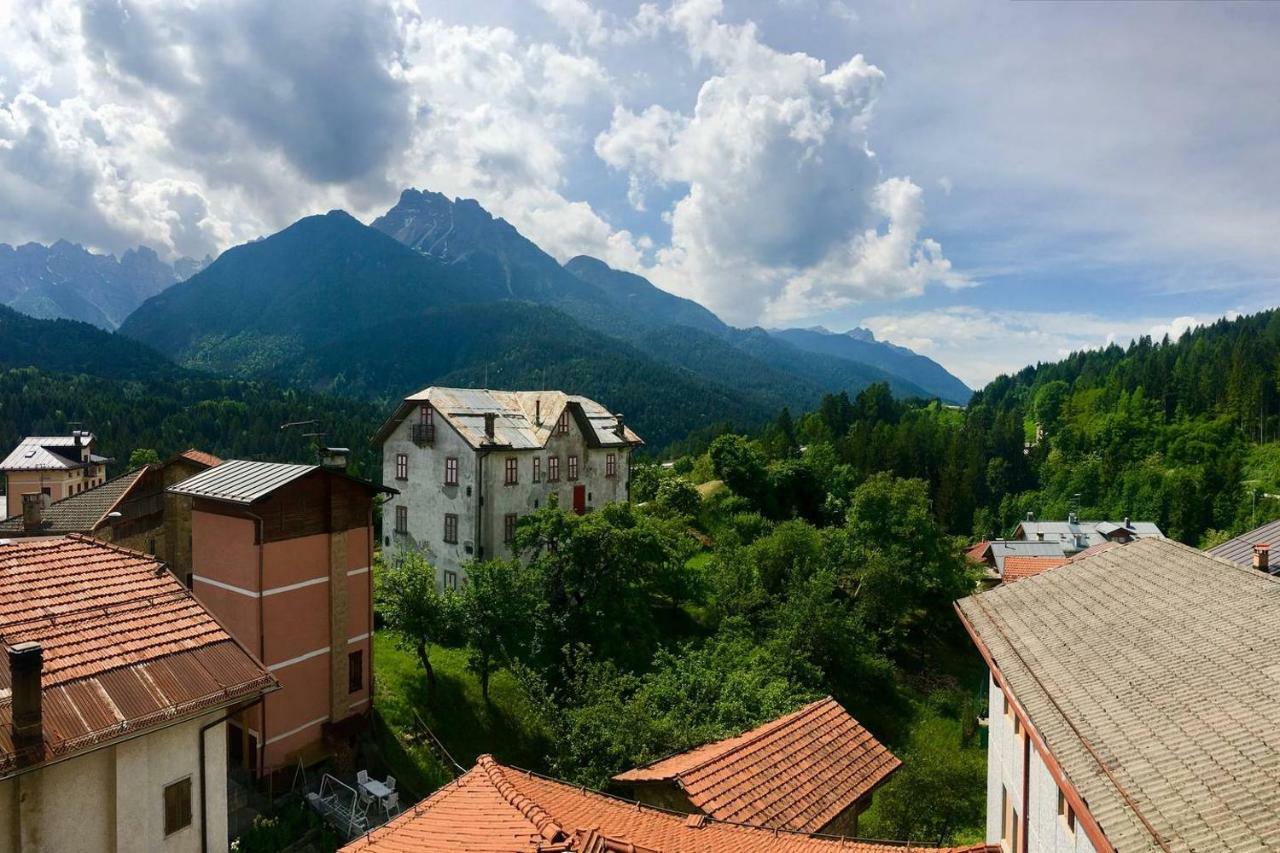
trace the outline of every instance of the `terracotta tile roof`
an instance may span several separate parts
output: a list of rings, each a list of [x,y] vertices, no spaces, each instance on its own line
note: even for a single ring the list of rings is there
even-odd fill
[[[636,853],[822,853],[904,853],[937,848],[826,838],[721,822],[706,817],[676,814],[573,786],[504,766],[485,754],[470,771],[385,825],[343,848],[343,852],[368,851],[379,853],[526,853],[632,851]],[[963,849],[975,852],[995,849],[981,845]]]
[[[1004,561],[1003,576],[1003,583],[1010,583],[1040,574],[1041,572],[1067,564],[1069,560],[1065,557],[1041,556],[1018,556],[1007,556]]]
[[[0,777],[15,770],[7,648],[21,642],[38,641],[43,649],[44,754],[32,760],[55,760],[96,744],[273,689],[276,682],[159,561],[145,555],[78,536],[15,540],[0,546],[0,696]]]
[[[1280,669],[1274,650],[1280,647],[1280,579],[1205,554],[1167,539],[1151,538],[1107,550],[1012,585],[1001,586],[959,601],[956,607],[973,637],[1005,683],[1033,732],[1084,802],[1111,845],[1123,851],[1255,851],[1280,849]]]
[[[979,562],[985,562],[987,554],[992,544],[987,540],[981,540],[968,548],[965,552],[967,557],[972,560]]]
[[[176,455],[178,456],[205,466],[211,468],[221,464],[223,460],[215,455],[194,448],[190,448]]]
[[[22,515],[16,515],[0,522],[0,536],[40,535],[45,536],[92,532],[129,492],[147,470],[143,467],[109,480],[100,485],[52,503],[43,509],[41,526],[34,535],[24,531]]]
[[[672,782],[679,785],[697,809],[720,820],[805,832],[817,832],[898,769],[901,762],[830,696],[739,736],[705,745],[614,776],[615,783]]]

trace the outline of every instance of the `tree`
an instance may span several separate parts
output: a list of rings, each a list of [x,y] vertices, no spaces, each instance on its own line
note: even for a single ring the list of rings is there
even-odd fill
[[[759,507],[766,493],[766,475],[765,460],[743,437],[736,435],[723,435],[713,441],[708,451],[716,477],[724,482],[735,493],[751,501]]]
[[[496,665],[509,662],[518,657],[518,651],[529,647],[533,635],[531,616],[538,607],[536,576],[519,560],[475,562],[467,567],[467,582],[460,591],[460,629],[469,651],[468,668],[479,677],[483,699],[488,703],[490,677]]]
[[[148,448],[137,448],[132,451],[129,458],[129,469],[132,470],[151,464],[159,463],[161,461],[159,455],[154,449]]]
[[[437,587],[434,569],[420,553],[407,553],[398,563],[379,568],[376,595],[377,605],[387,630],[393,634],[398,645],[415,653],[426,674],[429,690],[434,690],[437,679],[429,658],[429,645],[456,642],[460,633],[460,601],[456,590],[440,591]]]
[[[682,477],[670,477],[663,480],[659,485],[656,496],[656,502],[660,509],[672,515],[690,517],[696,515],[701,503],[701,498],[697,490],[689,481]]]

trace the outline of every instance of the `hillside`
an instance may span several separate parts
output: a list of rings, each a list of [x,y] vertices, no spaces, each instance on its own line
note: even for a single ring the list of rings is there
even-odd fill
[[[181,372],[173,363],[154,350],[139,343],[102,330],[88,323],[63,319],[49,320],[37,319],[0,305],[0,365],[8,367],[37,367],[43,370],[63,373],[86,374],[119,380],[171,377]]]
[[[160,260],[153,250],[143,247],[127,251],[119,257],[91,253],[79,245],[61,239],[50,246],[30,243],[15,247],[0,243],[0,303],[33,317],[48,319],[60,318],[84,321],[105,329],[115,329],[144,300],[195,272],[203,263],[184,258],[172,265]]]

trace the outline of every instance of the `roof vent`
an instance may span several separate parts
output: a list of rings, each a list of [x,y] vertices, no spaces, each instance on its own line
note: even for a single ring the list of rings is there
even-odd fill
[[[700,828],[706,825],[707,821],[707,816],[703,814],[691,814],[687,817],[684,825],[689,828]]]
[[[485,435],[491,440],[495,438],[496,422],[497,413],[491,412],[484,412]]]
[[[43,521],[44,497],[42,493],[31,493],[22,495],[22,528],[24,532],[29,533],[38,531],[42,525]]]

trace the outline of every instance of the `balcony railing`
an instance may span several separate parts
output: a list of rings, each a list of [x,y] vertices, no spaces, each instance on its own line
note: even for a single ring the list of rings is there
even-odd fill
[[[421,445],[428,445],[433,443],[435,438],[435,425],[428,423],[418,423],[411,426],[411,436],[414,443]]]

